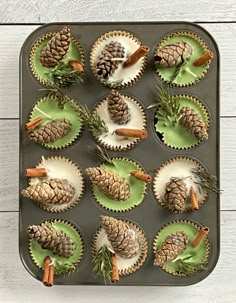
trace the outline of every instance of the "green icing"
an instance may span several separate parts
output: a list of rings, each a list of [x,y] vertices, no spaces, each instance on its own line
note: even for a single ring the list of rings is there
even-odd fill
[[[163,134],[163,140],[165,144],[174,148],[189,148],[196,144],[200,143],[201,140],[200,140],[194,136],[189,132],[178,122],[175,125],[171,122],[175,119],[171,118],[170,117],[170,122],[166,123],[166,122],[162,120],[158,120],[155,126],[157,132]],[[206,110],[205,110],[196,102],[195,102],[188,97],[180,96],[178,96],[174,98],[179,98],[180,102],[180,109],[184,107],[189,107],[193,109],[201,118],[205,123],[208,126],[208,122],[206,114]],[[156,118],[158,119],[158,111],[156,114]]]
[[[193,51],[191,57],[185,66],[184,66],[183,71],[173,82],[174,84],[179,85],[186,85],[194,83],[197,79],[201,78],[206,70],[208,65],[207,63],[199,67],[195,67],[193,64],[194,61],[203,55],[206,51],[205,47],[198,41],[192,37],[184,35],[177,35],[171,37],[165,41],[166,42],[161,43],[160,48],[162,48],[167,45],[170,44],[183,41],[189,43],[192,47]],[[170,80],[174,73],[176,69],[175,67],[168,68],[159,66],[158,65],[157,70],[160,75],[165,81],[170,82]],[[186,71],[184,70],[185,68],[189,68],[197,77],[195,77]]]
[[[57,100],[49,97],[46,97],[37,103],[36,106],[44,112],[53,118],[53,120],[63,118],[69,119],[72,125],[71,129],[67,135],[51,143],[44,144],[45,147],[50,148],[61,148],[66,146],[74,141],[81,131],[81,121],[78,113],[75,108],[76,105],[71,102],[66,102],[62,110],[58,105]],[[38,117],[42,117],[42,121],[41,126],[51,121],[46,117],[38,111],[34,107],[31,115],[30,120],[32,120]]]
[[[142,172],[142,170],[134,163],[129,162],[129,159],[113,159],[114,165],[111,165],[107,163],[101,165],[101,167],[109,170],[113,172],[118,174],[126,180],[130,186],[130,197],[125,201],[117,201],[109,198],[95,186],[93,185],[94,194],[99,204],[108,209],[115,211],[126,211],[140,204],[144,198],[144,194],[146,187],[146,185],[144,181],[139,180],[134,177],[129,175],[131,171],[138,171]]]
[[[192,261],[199,264],[201,263],[205,263],[207,252],[207,242],[208,241],[204,240],[195,248],[194,249],[191,245],[192,242],[196,237],[199,231],[196,226],[194,226],[188,223],[174,223],[167,226],[162,230],[159,232],[158,237],[155,242],[155,250],[157,250],[169,235],[178,231],[180,231],[184,232],[188,235],[189,239],[189,243],[187,247],[183,252],[183,253],[178,256],[181,258],[187,257],[190,255],[192,256],[191,261]],[[169,272],[176,273],[180,273],[178,267],[176,263],[171,261],[167,261],[164,265],[163,269]]]
[[[36,49],[34,54],[32,56],[32,63],[33,67],[41,80],[43,80],[50,83],[50,79],[49,74],[50,70],[54,69],[56,67],[46,67],[41,64],[40,59],[40,55],[41,51],[46,44],[47,44],[50,39],[49,38],[44,40],[43,40]],[[71,41],[69,48],[67,53],[61,61],[66,62],[69,60],[76,60],[80,62],[81,60],[81,55],[79,50],[75,42]]]
[[[67,271],[71,271],[69,269],[65,270],[62,266],[68,265],[73,267],[73,265],[76,265],[80,260],[82,256],[83,252],[83,242],[81,237],[77,230],[72,226],[66,223],[60,222],[55,222],[57,221],[53,222],[50,222],[52,225],[56,230],[65,232],[67,236],[69,236],[74,242],[76,244],[74,254],[69,258],[60,257],[53,254],[50,250],[46,249],[43,249],[39,243],[35,240],[30,240],[30,250],[34,261],[38,267],[42,269],[44,266],[44,260],[46,256],[50,256],[53,262],[54,266],[54,270],[55,274],[60,274]]]

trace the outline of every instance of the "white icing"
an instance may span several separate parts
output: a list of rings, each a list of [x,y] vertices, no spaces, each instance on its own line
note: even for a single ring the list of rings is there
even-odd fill
[[[136,256],[132,258],[128,259],[123,258],[118,255],[116,255],[117,263],[119,271],[120,270],[126,270],[129,268],[134,266],[137,262],[141,255],[141,249]],[[110,243],[109,240],[108,240],[104,229],[101,229],[97,237],[96,244],[96,250],[98,251],[102,246],[106,245],[110,251],[114,252]]]
[[[163,202],[164,198],[166,185],[170,180],[173,177],[185,178],[184,180],[185,183],[187,187],[187,195],[189,195],[190,191],[190,187],[193,186],[196,193],[197,198],[200,204],[206,197],[206,193],[205,191],[199,192],[198,186],[193,182],[195,181],[199,181],[199,179],[192,174],[191,170],[199,168],[199,164],[196,163],[191,160],[185,159],[177,159],[172,162],[161,168],[157,176],[154,180],[154,190]],[[186,178],[187,176],[188,177],[191,176],[191,178]]]
[[[146,121],[144,116],[141,110],[139,105],[132,99],[126,96],[123,96],[125,101],[130,109],[131,117],[130,121],[126,124],[122,125],[115,124],[111,119],[108,109],[108,102],[109,101],[105,100],[97,107],[97,112],[99,116],[103,119],[108,128],[109,132],[98,137],[101,139],[103,143],[107,144],[114,147],[119,147],[124,148],[128,145],[135,142],[136,142],[141,139],[133,138],[128,138],[120,136],[114,134],[114,131],[119,128],[140,129],[144,129],[146,124]]]
[[[126,59],[131,55],[139,48],[141,44],[139,41],[135,41],[130,37],[112,35],[111,33],[111,36],[107,37],[106,39],[101,41],[93,50],[92,54],[93,58],[93,64],[96,65],[97,59],[99,55],[100,55],[106,44],[108,44],[113,41],[115,41],[120,42],[123,47],[125,48],[126,54]],[[146,57],[142,57],[133,65],[129,67],[125,68],[123,68],[123,62],[120,63],[115,71],[112,76],[109,77],[109,81],[114,82],[123,80],[121,84],[123,84],[135,79],[138,75],[142,68],[145,58]]]

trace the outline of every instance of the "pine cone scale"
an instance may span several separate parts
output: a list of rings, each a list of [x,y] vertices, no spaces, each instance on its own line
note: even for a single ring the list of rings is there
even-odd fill
[[[185,183],[179,178],[172,178],[171,181],[166,184],[165,193],[164,198],[167,204],[167,206],[171,211],[176,212],[183,212],[185,208],[185,204],[187,197],[187,188]]]

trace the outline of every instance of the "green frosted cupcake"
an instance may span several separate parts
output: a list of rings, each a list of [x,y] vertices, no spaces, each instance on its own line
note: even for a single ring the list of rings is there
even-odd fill
[[[29,121],[36,121],[40,118],[40,122],[38,126],[34,128],[29,130],[29,138],[34,142],[41,145],[46,148],[49,149],[57,150],[69,147],[71,145],[78,139],[80,134],[82,130],[82,126],[81,119],[78,112],[78,105],[71,99],[67,98],[65,103],[61,107],[61,101],[54,97],[48,95],[37,102],[33,108],[30,117]]]
[[[82,81],[84,60],[84,52],[79,42],[73,38],[68,27],[66,25],[60,32],[51,32],[47,33],[36,40],[33,45],[30,54],[30,67],[33,74],[40,83],[46,86],[52,86],[63,87],[73,85]]]
[[[191,275],[198,271],[205,270],[209,259],[209,255],[210,249],[209,238],[207,235],[209,228],[204,228],[199,224],[193,221],[180,220],[167,223],[157,234],[154,239],[153,247],[154,253],[154,266],[159,266],[165,271],[175,276],[186,276]]]
[[[163,38],[157,46],[154,55],[154,63],[156,70],[157,74],[161,77],[162,80],[174,86],[184,87],[185,86],[189,86],[194,84],[204,77],[210,65],[210,61],[213,57],[213,55],[210,51],[208,46],[205,41],[204,42],[200,36],[193,32],[178,31],[180,32],[175,32]]]
[[[146,183],[130,174],[135,171],[140,172],[144,172],[140,165],[132,160],[125,158],[112,158],[112,164],[106,163],[101,164],[97,167],[87,168],[86,171],[92,183],[92,188],[93,194],[98,204],[107,209],[111,211],[118,212],[122,212],[130,210],[139,205],[142,201],[144,197],[146,187]]]

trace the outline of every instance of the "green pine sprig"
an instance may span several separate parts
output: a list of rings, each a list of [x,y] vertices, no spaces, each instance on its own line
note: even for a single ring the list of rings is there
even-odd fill
[[[57,268],[57,271],[60,273],[71,272],[75,271],[76,267],[74,264],[67,262],[63,262],[59,261],[52,257],[51,256],[52,264],[55,267],[53,268]]]
[[[111,256],[111,253],[105,245],[101,247],[93,258],[92,261],[93,271],[95,275],[103,278],[105,283],[110,282],[111,282],[112,276],[112,268],[113,268]]]
[[[179,257],[178,256],[175,260],[171,261],[177,265],[177,271],[180,272],[188,274],[190,274],[196,271],[198,271],[207,270],[206,266],[206,262],[197,262],[192,259],[193,255],[189,255],[183,258]]]
[[[110,164],[113,165],[114,165],[114,163],[107,150],[96,144],[95,143],[93,147],[89,147],[89,149],[91,152],[95,152],[97,156],[100,160]]]
[[[196,181],[195,179],[194,183],[198,185],[200,191],[203,189],[208,192],[222,193],[218,186],[218,180],[216,176],[209,174],[206,170],[200,169],[192,169],[192,173],[196,176],[198,180]]]
[[[68,96],[67,96],[65,92],[62,88],[55,86],[50,86],[50,87],[38,89],[41,91],[47,91],[48,93],[48,97],[50,97],[55,98],[58,102],[58,107],[61,109],[63,109],[65,104],[70,100]]]

